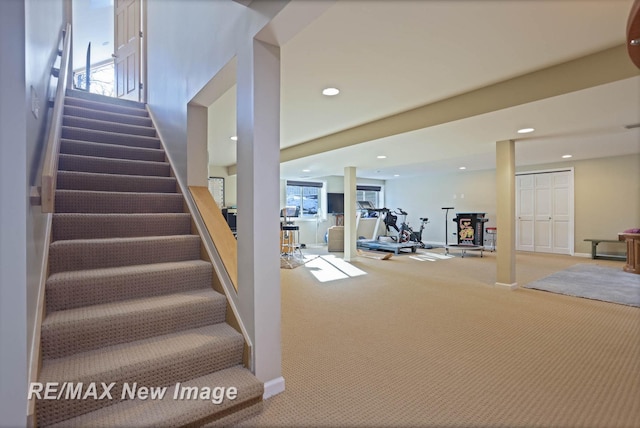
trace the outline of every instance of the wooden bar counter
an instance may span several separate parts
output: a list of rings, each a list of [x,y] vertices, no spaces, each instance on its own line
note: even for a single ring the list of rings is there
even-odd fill
[[[632,273],[640,274],[640,233],[619,233],[619,240],[626,242],[627,246],[626,263],[623,269],[624,271]]]

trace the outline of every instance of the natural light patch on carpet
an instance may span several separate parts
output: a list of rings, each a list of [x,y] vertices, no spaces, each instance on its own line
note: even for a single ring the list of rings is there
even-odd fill
[[[449,259],[455,257],[452,255],[446,255],[430,252],[419,251],[414,255],[409,257],[414,260],[423,261],[428,261],[433,262],[435,261]]]
[[[310,260],[305,263],[305,267],[309,269],[316,279],[320,282],[326,282],[364,275],[367,273],[349,263],[333,255],[325,255]]]

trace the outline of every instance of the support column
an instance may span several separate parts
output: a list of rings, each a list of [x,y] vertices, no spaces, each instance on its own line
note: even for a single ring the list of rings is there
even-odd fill
[[[497,266],[497,278],[496,285],[512,289],[517,289],[515,265],[515,140],[510,140],[496,142],[496,185],[497,205],[496,209],[497,217],[497,250],[496,254]]]
[[[278,47],[255,40],[251,40],[238,48],[237,109],[238,139],[237,145],[238,261],[238,282],[239,308],[249,334],[253,341],[255,375],[265,383],[265,398],[284,391],[281,362],[281,306],[279,246],[279,220],[280,84],[280,51]]]
[[[344,261],[350,261],[357,255],[356,244],[357,239],[356,220],[356,167],[345,167],[344,170]]]
[[[208,153],[208,108],[200,105],[189,103],[187,107],[187,180],[188,186],[208,186],[208,166],[209,162]]]

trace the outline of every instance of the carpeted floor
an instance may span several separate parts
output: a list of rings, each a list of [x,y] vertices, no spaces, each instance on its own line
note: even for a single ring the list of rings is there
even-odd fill
[[[359,258],[351,264],[366,274],[320,282],[308,266],[282,271],[282,324],[284,393],[267,400],[262,413],[240,425],[245,427],[310,426],[350,427],[354,426],[457,427],[475,426],[532,427],[640,427],[640,309],[632,307],[526,289],[507,291],[491,286],[495,281],[495,253],[485,252],[483,259],[475,254],[427,263],[401,255],[385,261]],[[580,262],[622,269],[621,262],[597,261],[554,255],[518,254],[517,283],[526,284]]]
[[[569,268],[528,284],[524,287],[545,291],[627,305],[640,307],[640,275],[629,273],[619,269],[589,264],[577,264]]]

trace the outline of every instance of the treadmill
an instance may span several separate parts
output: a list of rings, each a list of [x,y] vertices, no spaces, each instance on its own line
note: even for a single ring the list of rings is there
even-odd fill
[[[391,251],[398,256],[402,250],[403,251],[409,250],[410,252],[415,253],[420,244],[412,241],[404,242],[384,241],[379,239],[377,235],[381,221],[384,221],[390,210],[386,208],[375,208],[370,201],[357,201],[358,207],[358,215],[356,219],[356,230],[358,229],[358,225],[363,212],[369,214],[373,212],[377,212],[377,218],[371,239],[367,239],[365,238],[357,240],[357,247],[370,250]],[[385,223],[387,231],[389,231],[389,225]]]

